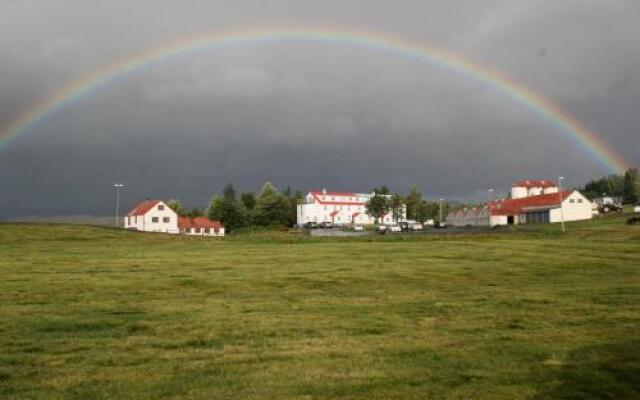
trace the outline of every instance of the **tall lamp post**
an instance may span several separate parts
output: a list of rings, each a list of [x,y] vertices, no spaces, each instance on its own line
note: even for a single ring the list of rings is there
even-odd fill
[[[488,213],[488,226],[491,227],[491,205],[493,198],[493,191],[494,193],[495,189],[488,189],[488,198],[489,200],[487,205]]]
[[[562,184],[562,182],[565,178],[563,176],[559,176],[561,177],[558,177],[558,194],[560,203],[561,219],[562,231],[564,234],[565,230],[564,216],[563,207]]]
[[[443,225],[443,203],[444,199],[440,197],[439,219],[439,223],[438,221],[440,227],[444,226]]]
[[[119,227],[119,215],[120,189],[124,187],[124,184],[120,183],[114,183],[114,187],[116,191],[116,204],[115,225]]]

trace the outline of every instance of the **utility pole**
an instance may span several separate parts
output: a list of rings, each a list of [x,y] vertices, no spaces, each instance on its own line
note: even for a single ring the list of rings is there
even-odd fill
[[[120,183],[114,183],[114,187],[116,191],[116,209],[115,220],[115,224],[118,228],[119,224],[119,213],[120,193],[120,189],[124,187],[124,184]]]
[[[440,198],[439,218],[439,226],[442,227],[443,225],[443,198]]]

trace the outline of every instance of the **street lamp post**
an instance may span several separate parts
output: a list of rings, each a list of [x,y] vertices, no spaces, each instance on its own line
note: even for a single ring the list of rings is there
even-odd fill
[[[445,199],[441,198],[440,199],[439,217],[439,222],[438,222],[440,227],[442,227],[443,223],[443,200]]]
[[[560,203],[561,219],[562,231],[564,234],[565,230],[564,216],[563,207],[562,184],[562,182],[565,178],[563,176],[559,176],[561,177],[558,177],[558,194]]]
[[[124,187],[124,184],[120,183],[114,183],[114,187],[116,191],[116,204],[115,225],[119,227],[119,215],[120,189]]]

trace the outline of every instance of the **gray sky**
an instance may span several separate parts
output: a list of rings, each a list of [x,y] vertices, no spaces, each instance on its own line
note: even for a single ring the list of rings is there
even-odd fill
[[[282,42],[231,46],[176,58],[115,81],[70,104],[0,150],[0,217],[77,213],[108,214],[113,209],[113,181],[128,184],[123,196],[125,208],[146,197],[178,198],[190,206],[201,206],[229,180],[241,191],[255,189],[266,180],[304,190],[318,188],[365,191],[383,183],[400,192],[417,183],[428,196],[467,199],[481,198],[489,187],[506,190],[513,179],[566,177],[572,186],[611,172],[564,134],[527,108],[475,81],[442,68],[387,52],[336,43]],[[207,30],[265,26],[337,25],[356,29],[382,31],[443,47],[504,73],[556,103],[597,132],[617,152],[636,164],[640,163],[640,131],[637,120],[640,98],[640,2],[591,0],[359,1],[337,0],[309,1],[194,1],[0,0],[0,125],[65,83],[108,62],[178,37]]]

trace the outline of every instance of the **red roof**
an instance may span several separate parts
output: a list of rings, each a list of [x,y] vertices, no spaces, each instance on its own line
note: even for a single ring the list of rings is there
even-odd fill
[[[544,188],[551,187],[555,187],[556,185],[557,184],[553,181],[549,180],[520,180],[520,181],[513,182],[512,187],[526,187],[524,188],[540,187]]]
[[[322,204],[337,205],[363,205],[366,204],[357,200],[357,194],[348,192],[327,192],[324,194],[318,191],[312,191],[310,193],[318,203]],[[322,200],[320,196],[334,196],[353,197],[353,200],[349,201],[333,200]]]
[[[208,228],[219,229],[224,226],[218,221],[213,221],[208,218],[204,217],[197,217],[193,218],[187,217],[179,217],[178,224],[179,228],[183,229],[186,228]]]
[[[141,203],[140,203],[133,208],[127,215],[128,216],[136,216],[143,215],[145,214],[157,204],[162,201],[158,200],[147,200]]]
[[[563,202],[573,191],[572,190],[569,190],[558,193],[553,193],[514,199],[505,199],[489,202],[492,215],[517,215],[529,209],[544,208],[542,209],[557,207],[560,205],[560,196]]]
[[[350,197],[348,196],[355,197],[357,193],[349,192],[332,192],[328,191],[324,194],[323,191],[311,191],[310,193],[313,195],[318,195],[337,196],[343,196]]]

